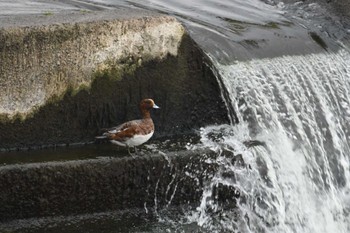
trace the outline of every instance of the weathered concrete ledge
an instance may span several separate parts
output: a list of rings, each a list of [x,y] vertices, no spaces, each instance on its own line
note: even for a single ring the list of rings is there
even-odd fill
[[[227,122],[227,111],[221,98],[219,86],[204,54],[186,33],[182,25],[175,18],[145,11],[121,9],[114,11],[87,12],[46,15],[20,16],[0,19],[0,148],[4,149],[30,147],[51,144],[65,144],[90,141],[100,128],[112,126],[139,116],[138,105],[141,98],[153,98],[163,109],[154,115],[154,120],[157,127],[155,137],[159,136],[186,132],[194,128],[210,124]]]
[[[12,119],[15,115],[19,115],[25,118],[39,107],[45,105],[50,99],[60,97],[70,88],[75,91],[85,86],[89,87],[95,78],[94,74],[114,70],[122,72],[131,62],[134,66],[125,69],[135,68],[150,60],[165,58],[168,54],[176,56],[185,31],[181,24],[173,18],[165,16],[150,16],[146,14],[135,15],[127,18],[120,17],[116,12],[107,12],[102,13],[91,13],[91,18],[78,14],[77,19],[80,23],[65,23],[42,25],[34,25],[22,27],[3,27],[0,36],[0,49],[2,57],[1,71],[0,114]],[[108,21],[103,17],[108,15]]]
[[[102,158],[85,160],[23,164],[0,166],[0,223],[16,219],[89,213],[93,213],[131,208],[151,208],[155,206],[162,208],[166,206],[186,204],[198,204],[203,191],[203,182],[213,175],[218,168],[218,164],[204,162],[211,156],[217,156],[214,152],[207,150],[198,150],[194,151],[183,151],[167,153],[167,155],[150,155],[120,158]],[[226,203],[234,204],[236,195],[231,187],[217,186],[217,198],[221,198]],[[225,174],[232,176],[234,174]]]

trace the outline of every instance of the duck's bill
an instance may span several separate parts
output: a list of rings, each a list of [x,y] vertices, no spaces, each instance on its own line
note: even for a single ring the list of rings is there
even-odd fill
[[[160,109],[160,107],[155,104],[154,103],[153,108],[158,109]]]

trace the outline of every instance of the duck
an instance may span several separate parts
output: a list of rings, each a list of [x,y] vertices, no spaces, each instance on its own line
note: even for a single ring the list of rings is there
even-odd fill
[[[153,121],[151,117],[150,110],[153,109],[160,109],[159,105],[156,105],[153,99],[143,99],[140,103],[139,107],[143,119],[132,120],[111,128],[105,129],[103,135],[95,137],[97,141],[98,140],[109,140],[113,144],[119,146],[128,148],[128,152],[131,156],[130,147],[134,147],[135,152],[136,154],[136,146],[142,145],[150,139],[153,135],[155,130]]]

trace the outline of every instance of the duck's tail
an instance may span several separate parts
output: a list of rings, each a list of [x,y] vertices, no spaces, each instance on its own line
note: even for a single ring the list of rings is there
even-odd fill
[[[128,147],[127,146],[125,143],[115,140],[110,140],[110,141],[112,144],[124,147]]]
[[[100,136],[96,136],[95,138],[95,142],[96,144],[100,144],[107,143],[109,141],[106,135],[102,135]]]

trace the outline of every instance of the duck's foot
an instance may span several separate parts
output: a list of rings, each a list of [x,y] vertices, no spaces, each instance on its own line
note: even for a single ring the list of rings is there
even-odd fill
[[[140,156],[145,154],[141,151],[143,150],[139,151],[141,150],[138,150],[135,146],[133,147],[134,151],[133,153],[130,148],[132,147],[127,147],[128,151],[128,154],[133,157],[136,156],[134,155]]]
[[[130,152],[130,148],[128,147],[127,147],[128,153],[131,157],[132,156],[134,155]]]
[[[135,151],[133,154],[130,150],[130,147],[128,147],[128,154],[134,158],[136,157],[134,157],[137,153],[136,152],[136,148],[134,147]]]

